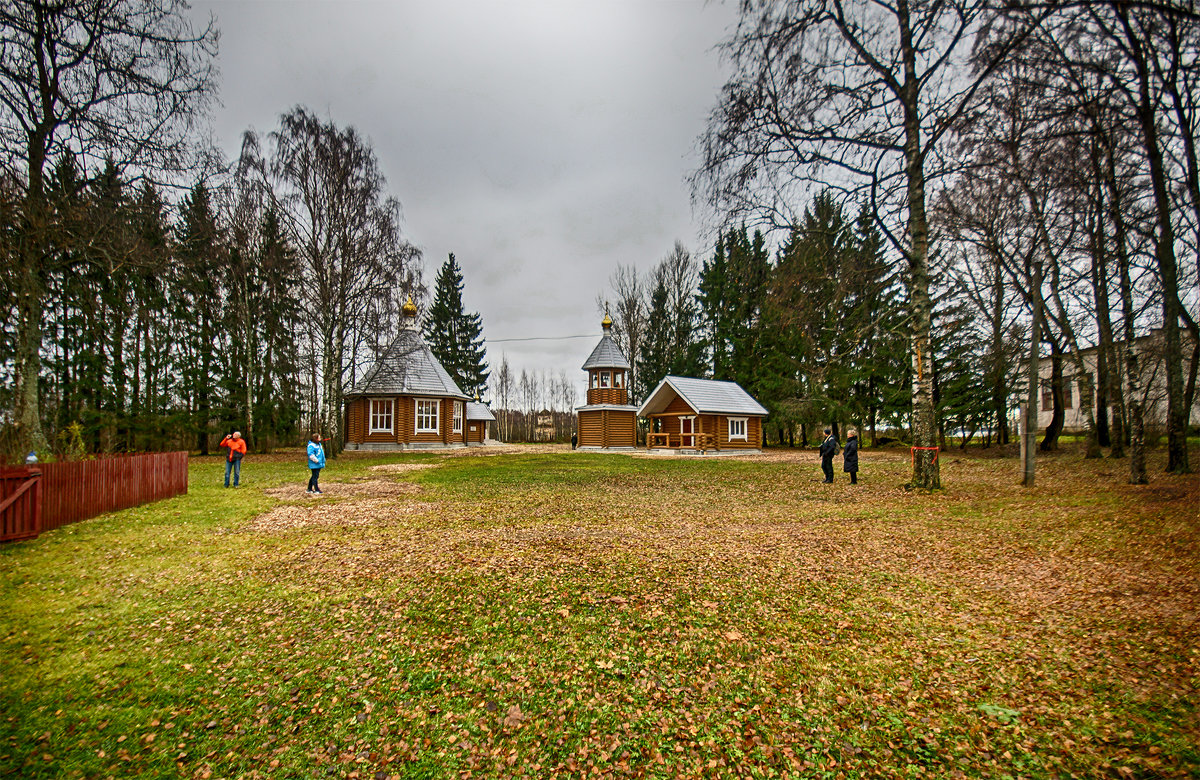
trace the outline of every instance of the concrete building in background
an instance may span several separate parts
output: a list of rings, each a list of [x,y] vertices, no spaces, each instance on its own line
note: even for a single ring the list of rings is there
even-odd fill
[[[1165,433],[1167,417],[1166,369],[1163,346],[1163,332],[1159,329],[1135,340],[1135,349],[1138,355],[1140,382],[1143,396],[1144,418],[1148,437],[1156,437]],[[1098,357],[1098,347],[1089,347],[1080,353],[1089,378],[1088,382],[1080,383],[1075,361],[1070,353],[1060,355],[1063,377],[1064,433],[1080,433],[1086,430],[1087,423],[1081,409],[1081,394],[1090,384],[1093,394],[1093,405],[1096,409],[1096,369]],[[1039,361],[1040,391],[1038,409],[1038,428],[1043,431],[1050,423],[1053,416],[1053,396],[1051,383],[1053,362],[1051,357],[1042,357]],[[1122,392],[1124,392],[1125,352],[1124,342],[1119,342],[1115,349],[1118,366],[1109,368],[1112,376],[1120,378]],[[1197,392],[1189,416],[1189,426],[1200,426],[1200,392]],[[1189,364],[1194,342],[1190,335],[1184,332],[1182,336],[1185,369]],[[1118,411],[1110,396],[1109,419]]]

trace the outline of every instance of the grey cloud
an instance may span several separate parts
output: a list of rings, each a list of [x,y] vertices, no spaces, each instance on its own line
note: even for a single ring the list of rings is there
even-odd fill
[[[263,133],[273,129],[281,112],[301,103],[371,138],[391,188],[403,205],[405,233],[424,251],[428,280],[453,250],[464,268],[466,306],[482,313],[486,337],[499,338],[600,334],[594,301],[617,264],[636,264],[644,270],[667,253],[677,237],[703,256],[684,178],[695,163],[691,150],[722,82],[715,46],[733,19],[733,7],[699,2],[563,2],[197,2],[195,14],[215,13],[222,31],[223,106],[216,115],[216,131],[229,155],[236,153],[240,133],[251,125]],[[578,341],[501,343],[488,348],[494,366],[505,351],[512,367],[556,373],[563,368],[582,385],[581,365],[593,343]]]

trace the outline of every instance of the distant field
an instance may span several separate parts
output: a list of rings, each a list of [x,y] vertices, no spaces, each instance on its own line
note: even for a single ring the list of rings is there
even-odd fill
[[[860,485],[823,485],[813,453],[774,452],[756,459],[669,459],[589,454],[539,447],[446,457],[431,454],[342,458],[325,471],[320,501],[305,496],[303,456],[247,457],[242,489],[224,490],[219,459],[193,459],[190,495],[73,525],[31,542],[0,547],[0,774],[24,777],[547,777],[552,775],[810,777],[1190,777],[1200,773],[1200,478],[1166,476],[1155,452],[1149,486],[1124,485],[1129,463],[1062,453],[1041,461],[1035,490],[1018,487],[1016,460],[942,452],[943,493],[907,493],[908,451],[863,451]]]

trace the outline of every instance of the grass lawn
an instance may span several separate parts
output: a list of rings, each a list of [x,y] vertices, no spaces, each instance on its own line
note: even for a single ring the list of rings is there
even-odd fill
[[[1069,452],[1041,460],[1035,490],[1018,487],[1016,460],[942,453],[943,493],[907,493],[908,452],[862,451],[861,485],[823,485],[812,453],[769,454],[757,459],[663,459],[528,449],[491,455],[342,457],[324,472],[325,497],[307,497],[302,455],[247,457],[240,490],[222,489],[219,459],[193,459],[189,495],[91,520],[0,549],[0,774],[24,777],[546,777],[551,775],[810,777],[1193,777],[1200,772],[1200,479],[1162,475],[1161,452],[1152,455],[1150,486],[1124,485],[1128,461],[1088,460]]]

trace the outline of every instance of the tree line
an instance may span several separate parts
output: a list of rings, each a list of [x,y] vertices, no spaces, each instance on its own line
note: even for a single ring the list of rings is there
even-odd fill
[[[75,454],[183,447],[208,452],[216,436],[238,426],[254,446],[269,447],[317,430],[341,443],[342,397],[397,324],[400,305],[409,294],[422,298],[420,254],[401,233],[399,204],[389,191],[370,143],[357,132],[296,106],[264,140],[248,130],[236,161],[226,166],[198,132],[216,90],[215,23],[195,26],[183,1],[66,0],[55,3],[10,3],[0,10],[0,133],[5,138],[0,200],[0,247],[5,259],[0,277],[0,370],[1,448],[10,460],[31,451]]]
[[[555,374],[545,371],[517,370],[510,366],[506,355],[502,355],[501,363],[491,375],[490,390],[493,411],[496,421],[493,425],[499,439],[506,442],[569,441],[575,430],[575,416],[576,388],[564,369]]]
[[[742,3],[740,21],[722,48],[733,70],[700,141],[704,158],[692,180],[695,197],[720,224],[749,223],[780,244],[805,227],[809,214],[822,210],[815,195],[830,186],[846,204],[859,202],[882,240],[887,297],[864,333],[893,333],[903,348],[903,370],[888,346],[877,343],[889,388],[905,386],[914,454],[913,485],[935,488],[941,482],[933,452],[948,421],[961,428],[990,427],[1018,397],[1035,421],[1040,391],[1036,359],[1045,351],[1053,358],[1052,388],[1058,426],[1068,383],[1080,387],[1090,456],[1108,445],[1116,456],[1130,455],[1130,481],[1145,482],[1144,359],[1135,346],[1151,331],[1160,333],[1167,402],[1168,471],[1188,471],[1187,420],[1194,403],[1200,340],[1194,314],[1200,263],[1200,189],[1197,160],[1200,24],[1193,5],[1178,2],[990,3],[979,0],[932,4],[788,1]],[[808,403],[817,394],[771,394],[775,404]],[[1079,357],[1085,347],[1096,347],[1100,365],[1093,371]],[[1029,446],[1025,481],[1031,485],[1033,446]],[[1058,433],[1051,427],[1040,446],[1052,447]],[[798,279],[801,296],[820,283]],[[818,361],[814,376],[835,369]],[[784,347],[780,360],[798,352]]]
[[[644,400],[665,375],[695,376],[737,382],[770,411],[763,433],[769,443],[806,446],[824,425],[857,424],[878,444],[882,432],[910,429],[904,340],[899,323],[902,316],[901,286],[894,269],[885,261],[881,238],[865,208],[851,209],[828,191],[815,197],[803,219],[777,248],[769,247],[763,232],[743,227],[722,231],[710,256],[698,263],[681,243],[644,275],[631,265],[618,268],[610,279],[610,294],[597,302],[614,316],[613,335],[633,365],[631,389],[635,402]]]

